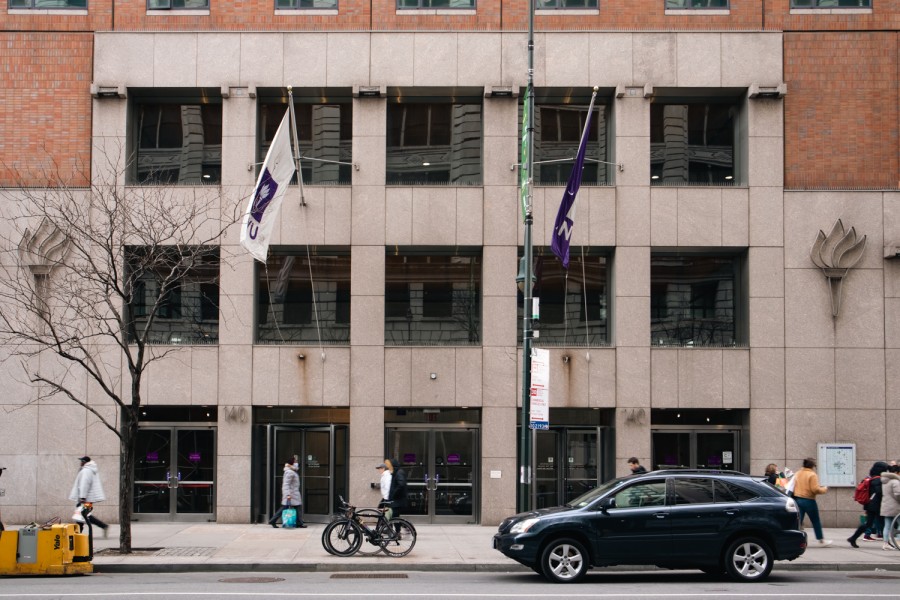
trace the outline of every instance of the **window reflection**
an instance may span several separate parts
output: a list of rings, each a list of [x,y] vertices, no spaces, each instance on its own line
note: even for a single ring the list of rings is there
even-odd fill
[[[736,105],[725,103],[669,103],[659,102],[651,105],[651,185],[677,185],[681,184],[726,186],[735,184],[737,179],[735,168],[735,134],[739,109]]]

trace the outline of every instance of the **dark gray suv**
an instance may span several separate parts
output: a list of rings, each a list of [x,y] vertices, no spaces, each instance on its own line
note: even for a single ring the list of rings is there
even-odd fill
[[[739,581],[760,581],[769,576],[775,560],[792,560],[802,555],[807,547],[806,533],[801,529],[795,501],[768,484],[739,472],[695,470],[662,470],[611,480],[586,493],[564,506],[518,514],[504,520],[493,540],[494,549],[544,575],[551,582],[575,582],[582,578],[589,568],[616,565],[653,565],[675,569],[695,568],[714,575],[726,574]]]

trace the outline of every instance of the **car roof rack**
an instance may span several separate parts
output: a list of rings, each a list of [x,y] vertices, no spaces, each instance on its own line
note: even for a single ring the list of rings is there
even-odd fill
[[[650,472],[647,474],[717,474],[750,477],[750,475],[742,472],[733,470],[711,469],[693,469],[689,468],[679,469],[673,469],[663,469]]]

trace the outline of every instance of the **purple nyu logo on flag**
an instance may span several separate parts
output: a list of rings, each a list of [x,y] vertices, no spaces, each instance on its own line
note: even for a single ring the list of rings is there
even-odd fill
[[[551,250],[561,261],[564,268],[568,268],[569,260],[569,248],[574,222],[576,203],[575,205],[576,196],[581,184],[587,142],[596,94],[596,87],[589,108],[574,165],[567,184],[554,225],[551,238]]]
[[[255,228],[248,224],[248,234],[251,239],[256,239],[258,232],[258,224],[262,221],[265,210],[275,196],[279,186],[272,176],[266,167],[261,175],[259,182],[255,190],[250,211],[250,218],[257,223]]]

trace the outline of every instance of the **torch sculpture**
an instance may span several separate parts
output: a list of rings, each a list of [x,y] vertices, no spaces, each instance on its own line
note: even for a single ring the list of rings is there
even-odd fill
[[[831,294],[832,316],[837,317],[839,313],[841,304],[841,294],[843,279],[851,268],[855,266],[863,256],[866,245],[867,236],[858,237],[855,228],[851,227],[849,231],[845,231],[842,221],[838,219],[827,236],[821,229],[810,252],[810,257],[813,263],[821,269],[827,280]]]

